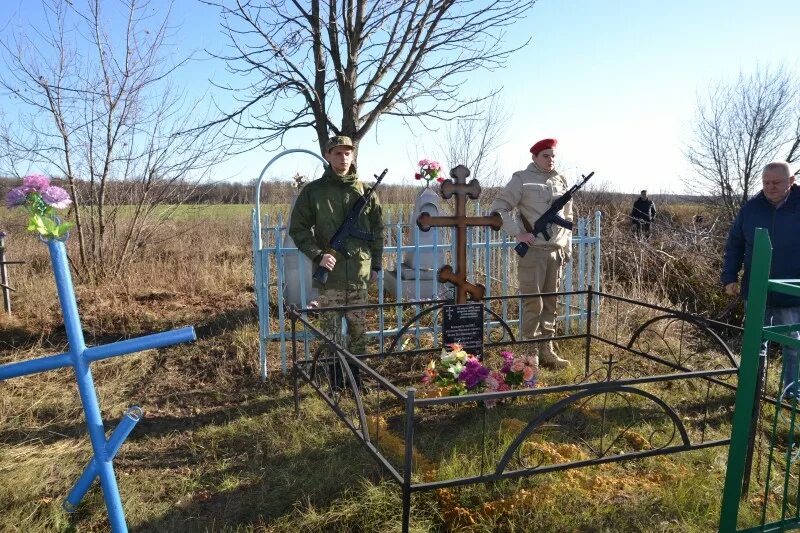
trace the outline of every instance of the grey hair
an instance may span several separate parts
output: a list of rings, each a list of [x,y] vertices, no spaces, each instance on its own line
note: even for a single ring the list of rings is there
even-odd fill
[[[763,173],[770,172],[776,172],[781,173],[785,177],[789,178],[792,174],[790,166],[787,162],[783,161],[774,161],[767,164],[764,168]]]

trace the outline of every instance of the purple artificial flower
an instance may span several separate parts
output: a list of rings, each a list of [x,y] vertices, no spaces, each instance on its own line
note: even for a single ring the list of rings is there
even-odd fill
[[[63,188],[56,186],[49,186],[41,193],[43,201],[50,206],[56,209],[64,209],[70,206],[72,202],[68,193]]]
[[[500,371],[504,374],[510,373],[514,359],[514,355],[512,352],[504,351],[500,353],[504,360],[504,364]]]
[[[26,201],[27,195],[30,191],[27,187],[23,186],[19,186],[11,189],[7,194],[6,199],[6,204],[8,208],[12,208],[24,205]]]
[[[36,191],[41,193],[45,191],[50,186],[50,182],[49,178],[43,175],[30,175],[23,178],[23,187],[29,188],[29,191]]]
[[[465,363],[465,367],[459,375],[458,379],[464,382],[468,389],[472,389],[476,387],[486,379],[490,374],[489,369],[482,365],[478,359],[474,357],[468,357]]]

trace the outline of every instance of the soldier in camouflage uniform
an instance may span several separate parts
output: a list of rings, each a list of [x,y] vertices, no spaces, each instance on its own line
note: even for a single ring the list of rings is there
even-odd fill
[[[311,259],[314,264],[330,270],[327,282],[324,286],[314,279],[314,287],[320,289],[319,304],[323,307],[367,304],[367,282],[377,280],[377,272],[382,269],[383,235],[382,211],[377,196],[372,195],[357,224],[357,228],[373,235],[375,240],[367,241],[351,237],[346,242],[349,257],[342,257],[327,248],[331,238],[344,221],[348,212],[364,190],[353,163],[353,143],[349,137],[337,136],[328,140],[324,156],[328,163],[322,176],[305,186],[298,197],[291,214],[289,233],[299,250]],[[321,313],[320,328],[353,354],[366,354],[365,309],[345,312],[349,341],[341,338],[341,313]],[[334,384],[343,384],[341,370],[334,370]],[[351,369],[358,380],[358,368],[351,364]]]

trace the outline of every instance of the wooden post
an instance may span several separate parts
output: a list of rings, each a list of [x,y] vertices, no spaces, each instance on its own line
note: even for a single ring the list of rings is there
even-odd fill
[[[11,314],[11,298],[10,293],[12,289],[9,285],[8,273],[5,255],[5,241],[6,233],[0,230],[0,288],[2,289],[3,297],[3,306],[6,313]]]

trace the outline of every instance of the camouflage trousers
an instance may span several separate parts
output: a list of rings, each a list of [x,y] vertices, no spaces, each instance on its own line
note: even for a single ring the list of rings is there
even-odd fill
[[[321,309],[319,321],[320,329],[340,346],[346,349],[352,354],[357,355],[366,353],[366,309],[360,309],[346,312],[338,311],[325,311]],[[345,290],[333,289],[323,289],[318,298],[320,308],[353,305],[363,305],[368,303],[368,293],[366,289],[349,289]],[[339,367],[338,358],[330,367],[332,374],[332,380],[334,388],[341,388],[345,383],[344,370]],[[355,379],[357,386],[361,387],[359,368],[351,363],[350,369]],[[343,337],[342,332],[341,319],[343,315],[347,325],[347,338]]]
[[[366,312],[363,308],[357,310],[344,312],[336,311],[320,312],[320,329],[339,345],[347,349],[354,354],[366,354]],[[363,305],[368,303],[367,289],[350,289],[346,290],[330,289],[323,289],[318,297],[318,301],[321,308],[354,305]],[[343,338],[342,333],[341,320],[343,314],[347,325],[347,339]]]

